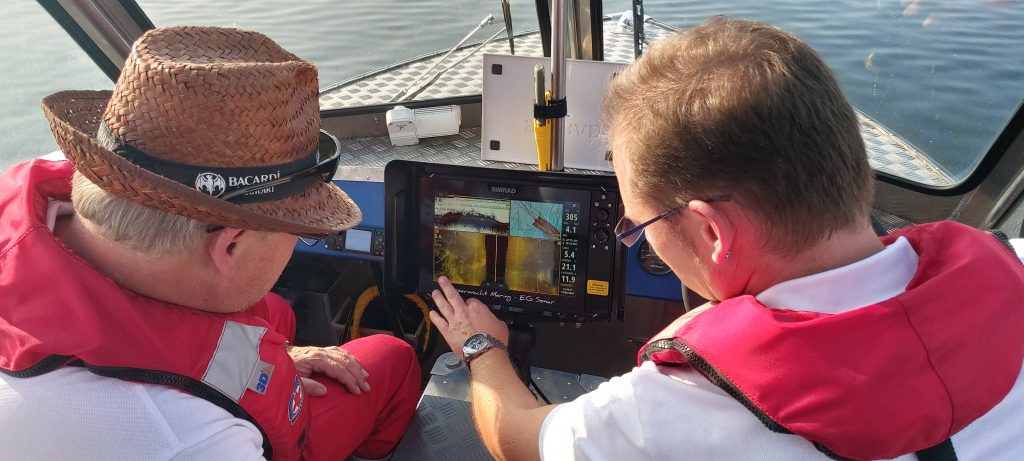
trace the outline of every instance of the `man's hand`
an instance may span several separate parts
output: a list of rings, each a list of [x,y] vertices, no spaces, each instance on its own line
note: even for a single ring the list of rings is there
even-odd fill
[[[484,444],[495,459],[539,460],[539,434],[545,418],[555,405],[541,406],[537,399],[519,380],[509,356],[503,353],[495,354],[487,353],[474,360],[470,380],[473,420]],[[439,290],[434,290],[431,295],[439,311],[430,311],[430,317],[458,358],[463,359],[462,346],[468,337],[477,333],[488,334],[507,344],[509,335],[507,326],[493,315],[486,305],[476,299],[465,301],[446,277],[438,277]]]
[[[294,362],[303,382],[304,390],[313,396],[321,396],[326,394],[326,387],[320,383],[310,378],[313,373],[322,373],[340,382],[352,393],[357,395],[370,391],[370,386],[367,380],[368,374],[351,354],[339,347],[290,347],[288,352]]]
[[[431,311],[429,315],[433,323],[444,337],[452,351],[460,360],[464,359],[462,351],[462,347],[467,338],[477,333],[486,333],[498,339],[508,345],[508,329],[504,322],[495,317],[484,303],[474,298],[465,302],[447,277],[438,277],[438,284],[441,290],[435,290],[430,294],[439,311]]]

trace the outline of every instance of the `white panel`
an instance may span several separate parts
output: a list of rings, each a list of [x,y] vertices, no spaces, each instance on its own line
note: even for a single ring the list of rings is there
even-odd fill
[[[535,64],[544,64],[547,82],[550,87],[550,59],[520,56],[484,54],[481,153],[482,159],[537,164],[536,145],[533,132],[533,71]],[[564,165],[569,168],[611,171],[611,163],[604,159],[607,149],[604,140],[600,109],[605,90],[614,73],[624,68],[624,64],[599,61],[569,60],[567,66],[566,93],[568,112],[564,125],[565,135],[565,150]],[[501,142],[498,150],[491,150],[491,140]],[[493,73],[495,63],[501,66],[501,74]]]
[[[209,364],[202,381],[212,386],[236,402],[240,399],[246,388],[254,371],[259,363],[259,344],[267,328],[248,325],[232,321],[226,321],[214,355]]]

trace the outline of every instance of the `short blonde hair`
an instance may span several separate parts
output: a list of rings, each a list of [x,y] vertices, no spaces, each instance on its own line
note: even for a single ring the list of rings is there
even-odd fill
[[[72,200],[75,211],[78,216],[88,221],[99,229],[103,236],[139,252],[154,256],[163,256],[191,251],[197,249],[206,231],[207,224],[185,217],[149,208],[120,198],[95,185],[79,172],[75,172],[72,181]]]

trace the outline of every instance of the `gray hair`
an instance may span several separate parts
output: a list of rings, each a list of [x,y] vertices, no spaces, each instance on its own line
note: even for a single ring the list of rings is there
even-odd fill
[[[206,224],[189,218],[142,206],[116,196],[94,184],[79,172],[75,172],[72,182],[72,202],[77,215],[93,224],[103,236],[126,246],[136,251],[153,256],[163,256],[187,252],[197,249],[206,231]]]

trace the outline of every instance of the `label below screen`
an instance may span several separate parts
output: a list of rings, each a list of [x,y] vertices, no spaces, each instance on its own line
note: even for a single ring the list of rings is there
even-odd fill
[[[587,293],[591,295],[608,296],[609,292],[609,282],[605,281],[593,280],[587,280]]]

